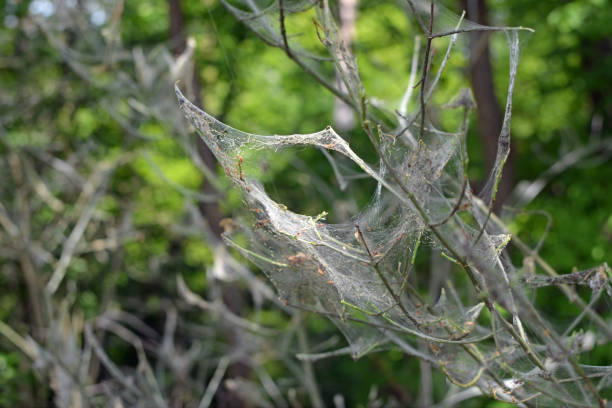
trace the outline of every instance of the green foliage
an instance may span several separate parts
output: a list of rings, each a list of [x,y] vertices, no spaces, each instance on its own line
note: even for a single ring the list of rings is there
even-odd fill
[[[15,352],[10,352],[8,353],[0,353],[0,406],[13,406],[20,400],[19,395],[19,385],[21,381],[24,381],[24,373],[19,368],[20,355]]]

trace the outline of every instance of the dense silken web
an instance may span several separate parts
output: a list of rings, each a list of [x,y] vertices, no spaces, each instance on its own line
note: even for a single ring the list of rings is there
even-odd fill
[[[411,113],[381,112],[371,109],[352,53],[339,39],[337,27],[326,2],[317,2],[319,36],[348,91],[342,95],[359,113],[364,128],[382,159],[376,167],[365,163],[331,127],[312,134],[265,136],[246,133],[227,126],[192,104],[176,87],[180,107],[215,155],[229,178],[242,190],[252,220],[228,225],[225,240],[264,271],[285,303],[329,316],[349,341],[351,354],[356,358],[374,349],[393,345],[440,368],[455,385],[477,388],[493,397],[526,405],[559,403],[571,406],[601,406],[600,392],[609,386],[610,368],[578,365],[574,356],[594,346],[590,334],[574,331],[556,335],[534,308],[527,290],[542,285],[564,284],[587,279],[596,296],[609,287],[609,268],[605,265],[575,278],[544,280],[514,267],[503,250],[511,238],[504,227],[490,222],[490,207],[509,149],[512,96],[519,58],[519,28],[488,28],[464,20],[429,2],[407,1],[406,8],[414,13],[430,40],[448,35],[453,39],[433,81],[422,80],[421,106]],[[498,30],[506,36],[510,61],[507,101],[496,161],[480,199],[472,191],[466,176],[467,159],[465,145],[468,113],[474,104],[468,91],[463,91],[445,108],[462,110],[464,119],[457,130],[440,130],[428,117],[424,104],[443,70],[456,36],[479,30]],[[380,184],[370,204],[352,219],[338,225],[325,222],[325,212],[316,217],[298,214],[269,198],[263,186],[253,176],[253,152],[267,150],[269,155],[282,148],[307,145],[333,151],[345,156]],[[266,2],[245,1],[226,3],[230,11],[268,42],[283,49],[326,87],[333,81],[325,79],[320,68],[327,61],[303,51],[285,38],[283,15],[304,10],[308,2]],[[434,304],[421,297],[410,276],[421,245],[428,245],[461,267],[471,280],[476,294],[467,304],[443,290]],[[395,126],[378,118],[395,116]],[[486,305],[488,318],[480,316]]]

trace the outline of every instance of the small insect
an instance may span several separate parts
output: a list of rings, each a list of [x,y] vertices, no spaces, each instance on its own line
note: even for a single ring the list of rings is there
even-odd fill
[[[299,266],[304,264],[304,263],[308,258],[308,256],[302,252],[299,252],[294,255],[291,255],[287,256],[287,258],[291,267],[294,267]]]
[[[438,355],[440,352],[440,348],[431,343],[429,343],[430,350],[431,349],[434,353],[434,354]]]
[[[239,154],[237,155],[238,161],[238,167],[241,181],[245,181],[245,175],[243,171],[242,170],[243,157]]]
[[[256,228],[263,228],[271,221],[268,219],[264,219],[262,220],[258,220],[256,223]]]
[[[461,340],[465,338],[469,335],[469,332],[467,331],[462,331],[461,333],[457,333],[452,335],[451,338],[453,340]]]
[[[392,135],[394,134],[386,133],[381,133],[385,136],[392,140],[392,144],[395,145],[396,140],[396,136]]]
[[[238,225],[233,219],[229,218],[224,218],[219,222],[219,226],[223,227],[224,232],[230,234],[236,229]]]

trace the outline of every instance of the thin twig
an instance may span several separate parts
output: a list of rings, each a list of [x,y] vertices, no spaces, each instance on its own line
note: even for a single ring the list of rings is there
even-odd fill
[[[431,50],[432,38],[430,37],[433,32],[434,16],[434,0],[431,0],[430,7],[429,35],[427,38],[423,65],[422,72],[422,77],[420,81],[420,92],[421,114],[420,134],[420,138],[423,139],[424,135],[425,119],[426,110],[425,91],[427,80],[427,75],[429,68],[429,62],[430,54]]]
[[[440,33],[433,34],[432,32],[428,37],[432,39],[437,38],[443,37],[456,34],[473,32],[482,31],[501,31],[505,32],[510,31],[528,31],[532,33],[536,31],[532,28],[519,26],[517,27],[498,27],[480,26],[476,27],[461,29],[457,29]]]
[[[293,56],[289,47],[286,31],[285,22],[284,7],[283,0],[278,0],[279,6],[279,19],[281,36],[283,40],[283,43],[285,52],[289,58],[293,59]]]
[[[83,195],[89,194],[93,193],[89,202],[81,214],[75,226],[63,245],[61,256],[56,266],[52,275],[45,288],[45,292],[51,295],[56,291],[64,277],[67,269],[74,254],[77,246],[83,234],[93,215],[97,203],[102,197],[104,193],[104,189],[103,184],[107,181],[107,176],[110,172],[110,168],[103,169],[98,180],[86,183],[83,191]]]
[[[389,282],[380,268],[378,264],[374,258],[366,242],[363,234],[359,225],[355,225],[355,228],[358,235],[361,243],[364,247],[371,261],[371,264],[377,273],[387,290],[404,314],[418,329],[421,325],[410,313],[405,307],[402,303],[400,298],[394,291]]]
[[[212,402],[214,396],[229,365],[231,361],[229,357],[225,356],[220,359],[216,369],[200,401],[198,408],[208,408]]]
[[[440,226],[444,224],[453,217],[460,208],[466,191],[467,185],[467,175],[464,175],[464,179],[462,184],[460,196],[451,210],[444,219],[437,223],[431,224],[431,226],[436,227]]]

